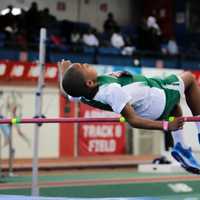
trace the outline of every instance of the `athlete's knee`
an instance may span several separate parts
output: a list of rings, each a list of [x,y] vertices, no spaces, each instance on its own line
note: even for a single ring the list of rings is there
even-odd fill
[[[187,77],[188,79],[195,80],[195,78],[193,74],[191,74],[193,73],[189,71],[185,71],[182,75],[182,77]]]
[[[186,87],[188,87],[195,83],[196,81],[195,77],[194,76],[190,71],[188,71],[184,72],[181,76],[182,80],[183,79],[186,89],[188,88]]]

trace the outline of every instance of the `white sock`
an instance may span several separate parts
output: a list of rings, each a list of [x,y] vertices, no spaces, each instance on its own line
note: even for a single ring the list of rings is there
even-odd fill
[[[184,142],[183,134],[183,130],[181,129],[174,131],[171,132],[173,139],[174,143],[174,147],[179,141],[180,144],[181,142],[181,144],[185,149],[187,147]]]

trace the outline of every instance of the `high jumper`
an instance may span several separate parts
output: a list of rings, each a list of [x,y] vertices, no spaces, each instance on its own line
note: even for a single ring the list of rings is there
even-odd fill
[[[190,147],[185,144],[183,138],[183,131],[184,119],[180,105],[180,98],[185,96],[186,102],[194,116],[200,115],[200,90],[196,81],[191,72],[185,72],[179,76],[173,74],[164,78],[148,78],[142,75],[133,75],[128,72],[116,72],[109,74],[98,76],[96,69],[89,64],[73,63],[63,60],[58,63],[62,75],[60,83],[61,90],[65,96],[79,97],[81,101],[94,107],[115,112],[121,114],[132,127],[153,130],[151,129],[158,130],[171,131],[174,143],[174,146],[171,153],[174,158],[179,162],[183,168],[192,173],[200,174],[200,164],[195,157]],[[198,120],[196,123],[199,134],[200,132],[200,123]],[[170,116],[175,116],[169,120],[168,120]]]

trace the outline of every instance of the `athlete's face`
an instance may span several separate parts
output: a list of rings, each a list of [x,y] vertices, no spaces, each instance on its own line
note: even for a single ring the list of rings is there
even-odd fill
[[[95,68],[88,64],[73,63],[71,67],[75,67],[82,72],[84,76],[86,81],[86,85],[91,88],[96,86],[97,84],[97,72]]]

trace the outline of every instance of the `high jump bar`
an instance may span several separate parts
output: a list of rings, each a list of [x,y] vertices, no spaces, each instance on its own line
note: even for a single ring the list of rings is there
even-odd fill
[[[29,124],[34,123],[32,124],[43,123],[89,123],[106,122],[104,123],[111,122],[126,122],[125,118],[123,117],[116,117],[110,118],[101,117],[95,118],[89,117],[85,118],[81,117],[70,117],[52,118],[21,118],[15,117],[17,118],[5,118],[0,120],[0,124]],[[182,118],[186,122],[191,122],[200,121],[200,116],[182,116],[184,117],[179,117]]]
[[[34,123],[32,124],[43,123],[88,123],[105,122],[125,122],[125,120],[123,117],[113,118],[97,117],[99,118],[86,117],[88,118],[76,117],[70,117],[52,118],[21,118],[15,117],[17,118],[5,118],[0,120],[0,124],[29,124]]]

